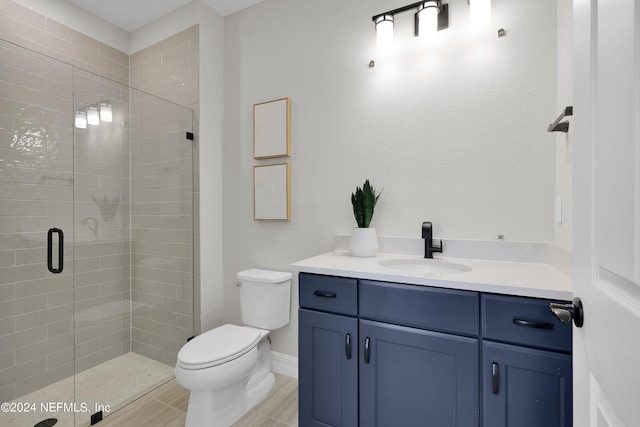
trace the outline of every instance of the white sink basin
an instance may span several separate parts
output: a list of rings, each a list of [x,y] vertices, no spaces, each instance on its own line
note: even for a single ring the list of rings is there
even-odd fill
[[[472,268],[466,265],[436,259],[420,258],[414,259],[391,259],[379,261],[378,264],[381,266],[400,271],[415,273],[433,274],[444,273],[455,273],[468,272],[472,270]]]

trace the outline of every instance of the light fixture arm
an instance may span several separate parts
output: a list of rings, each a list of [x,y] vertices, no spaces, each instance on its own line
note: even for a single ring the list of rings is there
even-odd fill
[[[405,6],[372,16],[372,20],[375,24],[379,18],[385,16],[389,16],[393,17],[396,14],[412,10],[420,10],[423,6],[428,0],[425,0],[414,3]],[[438,31],[444,29],[448,28],[448,4],[443,4],[441,0],[430,0],[437,2],[439,11],[438,18]],[[416,25],[415,34],[417,37],[417,27]]]
[[[417,9],[419,7],[424,3],[425,3],[425,0],[424,0],[402,7],[383,13],[378,14],[373,16],[372,19],[374,23],[375,23],[378,18],[385,15],[396,15],[394,14],[405,12],[413,9]],[[440,0],[438,3],[441,4]]]

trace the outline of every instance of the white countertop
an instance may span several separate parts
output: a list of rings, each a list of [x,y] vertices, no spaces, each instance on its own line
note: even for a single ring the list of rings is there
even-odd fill
[[[419,285],[523,296],[561,300],[571,300],[573,296],[572,279],[550,264],[489,260],[450,258],[435,256],[441,260],[470,266],[472,271],[464,272],[430,274],[401,271],[379,265],[379,261],[393,259],[416,259],[416,256],[380,253],[376,257],[364,258],[353,257],[348,251],[333,251],[290,264],[291,268],[297,272],[303,272]]]

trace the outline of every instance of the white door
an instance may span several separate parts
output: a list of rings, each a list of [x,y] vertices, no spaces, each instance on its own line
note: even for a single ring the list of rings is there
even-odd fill
[[[640,0],[574,0],[574,114],[571,129],[574,152],[574,195],[575,199],[574,240],[574,293],[584,304],[584,327],[574,329],[574,427],[640,426],[640,69]]]

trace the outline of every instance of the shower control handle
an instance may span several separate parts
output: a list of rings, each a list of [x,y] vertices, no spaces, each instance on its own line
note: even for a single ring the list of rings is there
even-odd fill
[[[63,271],[64,245],[64,234],[62,230],[57,228],[52,228],[48,230],[47,241],[47,263],[48,269],[51,273],[58,274]],[[53,265],[53,234],[58,234],[58,266],[56,269]]]

